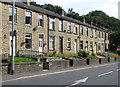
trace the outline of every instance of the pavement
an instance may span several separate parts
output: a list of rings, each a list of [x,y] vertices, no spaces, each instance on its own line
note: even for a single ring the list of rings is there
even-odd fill
[[[30,86],[32,87],[36,86],[41,87],[45,86],[52,87],[60,87],[58,86],[65,87],[77,87],[75,86],[82,87],[100,87],[118,87],[119,82],[120,83],[118,79],[120,78],[119,73],[120,67],[118,67],[118,63],[110,63],[112,64],[107,64],[95,66],[88,66],[80,68],[79,67],[73,68],[74,67],[70,68],[61,70],[48,71],[44,70],[45,71],[39,72],[26,74],[11,75],[3,76],[2,79],[2,83],[3,87],[10,87],[10,85],[12,85],[11,87],[17,86],[18,87],[18,85],[24,87],[24,86],[27,87],[27,86],[30,87]]]

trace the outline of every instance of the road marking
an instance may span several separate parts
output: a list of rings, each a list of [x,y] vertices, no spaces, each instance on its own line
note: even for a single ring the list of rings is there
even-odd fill
[[[31,78],[36,77],[44,76],[49,75],[57,74],[69,72],[83,70],[93,68],[101,67],[104,66],[116,64],[117,63],[113,63],[111,64],[107,64],[96,66],[89,67],[81,68],[70,70],[63,71],[50,73],[43,74],[37,75],[28,76],[20,77],[13,79],[1,81],[0,82],[5,82],[18,80]]]
[[[106,75],[113,73],[113,71],[111,71],[109,72],[98,75],[100,77]]]
[[[120,71],[120,69],[117,69],[117,71]]]
[[[85,83],[88,79],[88,77],[86,77],[86,78],[75,81],[76,82],[68,86],[65,87],[69,87],[74,86],[80,83]]]

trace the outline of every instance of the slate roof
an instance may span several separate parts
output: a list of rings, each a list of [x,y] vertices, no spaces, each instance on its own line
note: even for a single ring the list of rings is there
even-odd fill
[[[80,21],[69,17],[63,16],[60,15],[54,12],[50,11],[47,10],[36,6],[30,5],[28,5],[24,3],[20,2],[16,2],[15,5],[17,7],[18,7],[29,10],[36,12],[45,14],[45,15],[54,17],[64,20],[68,21],[82,25],[86,26],[90,28],[97,29],[97,30],[106,31],[106,30],[99,28],[93,25],[87,24],[89,23],[84,23]],[[0,0],[1,3],[3,3],[7,4],[12,5],[12,2],[5,2],[4,0]]]

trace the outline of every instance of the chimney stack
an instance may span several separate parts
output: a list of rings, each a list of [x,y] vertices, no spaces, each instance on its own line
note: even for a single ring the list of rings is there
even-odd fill
[[[32,0],[25,0],[22,2],[28,5],[30,5],[30,1]]]

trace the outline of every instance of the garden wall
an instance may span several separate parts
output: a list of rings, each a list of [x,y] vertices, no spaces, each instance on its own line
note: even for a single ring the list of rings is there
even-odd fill
[[[43,64],[34,62],[32,63],[15,63],[15,67],[14,74],[23,73],[29,73],[33,72],[42,71],[42,65]],[[2,64],[2,75],[5,75],[9,73],[10,69],[10,65],[8,64]]]

